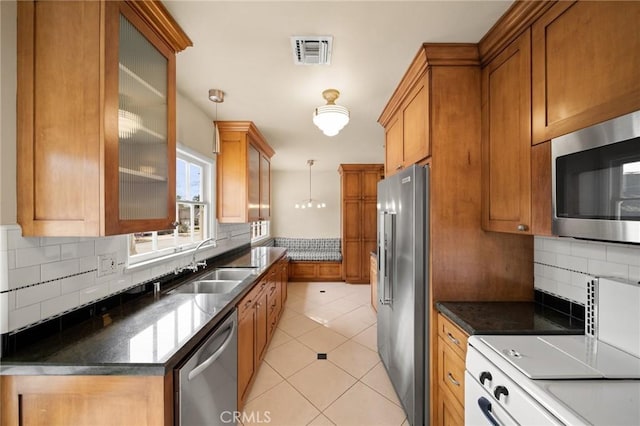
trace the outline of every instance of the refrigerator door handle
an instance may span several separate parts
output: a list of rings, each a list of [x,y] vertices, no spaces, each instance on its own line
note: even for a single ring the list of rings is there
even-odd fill
[[[392,289],[393,287],[394,267],[395,252],[394,254],[395,244],[395,213],[391,212],[384,212],[382,219],[383,228],[381,237],[383,238],[381,244],[383,259],[383,265],[382,278],[383,282],[381,298],[380,301],[382,305],[391,305],[393,298]]]

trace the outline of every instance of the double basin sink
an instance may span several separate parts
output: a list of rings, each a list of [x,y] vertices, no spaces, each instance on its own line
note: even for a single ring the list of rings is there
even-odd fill
[[[251,275],[256,274],[257,268],[220,268],[212,271],[194,280],[181,285],[171,292],[177,293],[220,294],[229,293],[247,278]]]

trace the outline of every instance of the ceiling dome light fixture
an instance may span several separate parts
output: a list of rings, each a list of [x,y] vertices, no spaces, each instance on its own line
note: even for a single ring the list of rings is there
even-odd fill
[[[335,100],[339,97],[340,93],[337,89],[328,89],[322,92],[323,97],[327,102],[327,104],[316,108],[313,115],[313,122],[324,134],[331,137],[337,135],[340,131],[349,121],[349,110],[342,106],[335,104]]]
[[[307,160],[307,164],[309,167],[309,198],[301,201],[300,203],[296,203],[295,206],[296,209],[319,208],[325,208],[326,204],[317,200],[314,200],[311,195],[311,168],[315,162],[314,160]]]

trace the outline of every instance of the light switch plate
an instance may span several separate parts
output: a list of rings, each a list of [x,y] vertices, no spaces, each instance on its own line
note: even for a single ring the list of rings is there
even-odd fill
[[[118,268],[117,263],[117,253],[113,253],[103,254],[98,256],[98,261],[97,276],[100,277],[117,273]]]

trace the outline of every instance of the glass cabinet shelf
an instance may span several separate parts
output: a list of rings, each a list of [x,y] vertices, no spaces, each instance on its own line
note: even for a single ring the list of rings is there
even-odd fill
[[[157,104],[166,104],[166,97],[164,93],[154,87],[123,64],[119,62],[119,67],[120,91],[121,91],[120,95],[124,95],[136,100],[137,103],[147,106]]]
[[[142,171],[129,169],[124,167],[119,167],[120,179],[121,179],[127,182],[139,182],[152,181],[163,182],[167,180],[166,176],[162,176]]]

